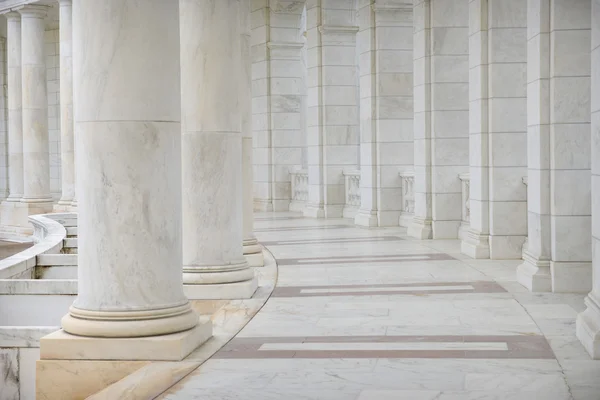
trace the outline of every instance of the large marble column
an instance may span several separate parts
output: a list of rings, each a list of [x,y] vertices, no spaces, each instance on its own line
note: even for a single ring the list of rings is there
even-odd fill
[[[592,248],[591,240],[590,151],[590,18],[591,0],[528,0],[528,28],[527,79],[528,121],[527,140],[528,162],[528,242],[523,254],[524,262],[517,268],[517,280],[531,291],[576,292],[588,292],[591,288],[591,271]]]
[[[527,108],[526,85],[527,57],[527,1],[485,0],[471,0],[469,4],[470,21],[469,66],[470,197],[470,229],[463,235],[462,252],[474,258],[517,259],[522,258],[522,246],[527,234],[527,192],[522,180],[527,174]]]
[[[78,296],[62,322],[63,329],[70,334],[97,337],[136,337],[160,335],[189,330],[198,325],[198,319],[182,289],[181,264],[181,165],[179,31],[177,2],[158,0],[79,0],[73,3],[73,55],[76,121],[79,200],[80,211],[78,220],[79,236]]]
[[[17,12],[10,12],[5,15],[7,19],[7,59],[8,141],[8,176],[9,196],[0,206],[0,220],[4,230],[15,230],[20,226],[24,227],[27,223],[26,210],[20,202],[23,195],[24,178],[23,173],[23,137],[22,114],[22,82],[21,47],[21,15]]]
[[[308,93],[307,148],[308,170],[308,200],[304,212],[304,216],[320,218],[342,218],[345,201],[344,170],[357,168],[359,160],[358,71],[356,63],[356,35],[358,31],[356,12],[356,4],[354,0],[320,0],[307,2]]]
[[[183,206],[183,277],[185,294],[190,298],[250,298],[257,287],[257,281],[243,254],[242,169],[242,114],[240,105],[241,39],[241,30],[239,26],[240,0],[180,0],[181,73]]]
[[[593,359],[600,359],[600,0],[592,0],[591,9],[591,108],[591,191],[592,217],[592,232],[593,266],[592,289],[585,301],[587,309],[578,316],[576,324],[576,330],[577,336]]]
[[[73,63],[72,56],[72,0],[60,0],[59,5],[60,61],[60,113],[61,121],[60,125],[61,133],[61,172],[62,196],[58,203],[59,209],[70,209],[74,200],[75,190],[74,140],[73,119],[73,71],[72,67]]]
[[[45,32],[45,18],[47,11],[47,6],[30,4],[18,10],[21,14],[22,44],[22,104],[23,126],[23,161],[24,183],[23,197],[21,201],[28,209],[28,214],[38,214],[52,211],[52,197],[50,189],[49,137],[48,126],[48,108],[44,36]]]
[[[414,0],[414,7],[414,158],[415,169],[414,184],[414,221],[407,229],[410,236],[425,239],[457,238],[462,218],[462,189],[459,175],[469,171],[469,148],[468,125],[469,121],[468,82],[468,62],[469,58],[468,39],[468,0]]]
[[[398,226],[402,206],[402,182],[398,171],[413,169],[413,49],[412,4],[404,0],[372,0],[367,2],[358,10],[360,23],[357,43],[358,43],[360,62],[360,173],[361,204],[354,221],[359,226]]]
[[[260,267],[264,265],[262,250],[253,232],[254,220],[253,193],[253,150],[252,127],[252,63],[250,51],[251,47],[251,37],[250,14],[251,0],[240,1],[240,10],[241,42],[240,85],[240,103],[242,138],[242,170],[243,238],[243,254],[251,267]]]
[[[23,147],[22,112],[22,89],[21,82],[22,78],[21,65],[21,15],[16,12],[11,12],[6,14],[7,20],[7,63],[8,115],[9,181],[9,195],[6,202],[20,202],[23,195]]]

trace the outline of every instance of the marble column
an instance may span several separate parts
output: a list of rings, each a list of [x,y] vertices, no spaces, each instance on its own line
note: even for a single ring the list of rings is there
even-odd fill
[[[527,144],[528,160],[528,242],[523,254],[524,262],[517,269],[517,281],[533,291],[574,292],[586,293],[591,289],[592,269],[590,170],[590,16],[591,0],[528,0],[528,63],[527,81],[528,119]]]
[[[136,337],[160,335],[189,330],[198,325],[198,319],[182,289],[181,264],[181,162],[179,31],[177,2],[158,0],[79,0],[73,3],[73,62],[75,97],[75,129],[78,137],[76,149],[80,206],[78,222],[80,240],[79,245],[78,296],[62,322],[63,329],[70,334],[97,337]]]
[[[8,140],[9,156],[8,160],[9,170],[9,195],[6,202],[20,202],[23,195],[23,187],[24,183],[23,174],[23,137],[22,114],[22,88],[21,83],[22,79],[21,54],[21,15],[16,12],[11,12],[6,14],[7,20],[7,57],[8,121]]]
[[[305,0],[250,0],[252,13],[252,101],[254,148],[253,153],[254,171],[254,208],[260,211],[288,211],[291,197],[291,187],[290,170],[302,164],[303,150],[305,146],[304,112],[302,107],[306,97],[304,71],[301,55],[305,40],[301,35],[301,21]]]
[[[181,71],[183,208],[183,273],[184,289],[187,296],[194,299],[206,298],[250,298],[257,287],[257,280],[243,255],[242,166],[242,111],[240,106],[241,32],[239,25],[240,0],[180,0]]]
[[[355,0],[318,0],[307,3],[308,101],[307,140],[308,179],[308,201],[303,215],[315,218],[342,218],[345,201],[344,170],[353,170],[358,167],[359,157],[358,75],[356,59],[356,35],[358,31]]]
[[[59,209],[70,209],[74,200],[75,190],[74,176],[75,172],[74,157],[73,103],[72,32],[72,0],[59,0],[59,7],[60,61],[60,116],[61,120],[60,124],[61,134],[61,172],[62,196],[58,203]]]
[[[527,108],[526,85],[527,57],[527,3],[520,0],[471,0],[469,4],[470,21],[469,32],[469,112],[470,152],[470,227],[464,235],[461,247],[463,253],[473,258],[518,259],[522,258],[522,247],[527,234],[527,192],[522,180],[527,174]]]
[[[0,219],[3,231],[14,232],[24,229],[28,225],[26,208],[20,202],[23,196],[24,179],[23,170],[23,136],[22,113],[22,93],[21,34],[21,15],[15,11],[5,14],[7,21],[7,91],[8,131],[8,178],[9,196],[0,204]]]
[[[398,171],[413,169],[413,54],[412,4],[402,0],[374,0],[367,2],[358,10],[359,20],[358,46],[360,61],[360,172],[361,205],[355,218],[355,224],[362,226],[398,226],[402,206],[402,182]]]
[[[250,52],[251,44],[251,33],[250,18],[251,0],[240,1],[240,20],[239,25],[243,28],[241,32],[241,49],[240,90],[240,103],[242,138],[242,175],[243,233],[243,253],[249,265],[253,267],[263,267],[264,261],[262,250],[253,232],[254,220],[253,195],[253,148],[252,125],[252,61]]]
[[[593,359],[600,359],[600,0],[591,0],[591,11],[591,133],[591,178],[592,232],[593,265],[592,290],[585,299],[586,310],[578,315],[576,323],[576,335]]]
[[[23,127],[23,161],[24,183],[23,197],[21,201],[28,209],[28,214],[38,214],[52,211],[52,198],[50,187],[49,139],[48,124],[48,108],[44,36],[45,30],[45,18],[48,6],[30,4],[18,10],[21,14],[22,44],[22,105]]]
[[[410,236],[425,239],[457,238],[462,218],[462,187],[459,175],[468,172],[469,158],[468,125],[469,121],[468,80],[468,0],[414,0],[414,158],[415,169],[414,186],[414,220],[407,230]]]

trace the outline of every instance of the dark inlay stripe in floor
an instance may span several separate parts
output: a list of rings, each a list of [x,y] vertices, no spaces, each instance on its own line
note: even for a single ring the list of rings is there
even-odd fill
[[[307,337],[267,337],[235,338],[220,350],[213,358],[220,359],[302,358],[453,358],[476,359],[555,359],[554,353],[544,336],[536,335],[509,335],[495,336],[469,335],[438,335],[434,336],[329,336]],[[406,349],[396,350],[392,347],[403,347]],[[310,347],[319,349],[307,350],[301,349]],[[268,344],[280,344],[273,347]],[[388,346],[390,349],[380,349]]]
[[[386,242],[393,241],[398,241],[405,240],[404,238],[397,236],[378,236],[380,237],[348,238],[334,238],[312,239],[306,239],[274,241],[263,241],[260,243],[266,246],[273,245],[298,245],[317,244],[358,243]]]
[[[444,253],[429,253],[425,254],[405,254],[387,255],[343,256],[329,256],[309,258],[289,259],[277,259],[278,266],[291,265],[339,264],[358,263],[398,262],[423,261],[446,260],[456,260],[451,256]]]
[[[254,232],[265,232],[284,231],[288,231],[311,230],[326,230],[333,229],[354,228],[350,225],[320,225],[318,226],[306,226],[284,227],[275,227],[269,228],[255,229]]]
[[[505,289],[494,281],[475,281],[473,282],[433,282],[419,283],[397,284],[353,285],[309,286],[277,286],[272,293],[271,297],[318,297],[341,296],[362,296],[385,295],[423,295],[446,294],[473,293],[506,293]]]

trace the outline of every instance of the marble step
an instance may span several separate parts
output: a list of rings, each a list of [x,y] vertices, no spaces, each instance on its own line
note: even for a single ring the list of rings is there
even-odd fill
[[[37,256],[36,265],[37,266],[77,266],[77,254],[42,254]]]
[[[36,279],[77,279],[77,266],[65,265],[61,265],[59,266],[36,266],[35,268],[36,274],[35,272]]]
[[[77,226],[66,226],[66,228],[67,236],[77,236]]]
[[[69,238],[69,237],[63,240],[63,249],[66,248],[77,248],[78,246],[78,241],[77,237]]]

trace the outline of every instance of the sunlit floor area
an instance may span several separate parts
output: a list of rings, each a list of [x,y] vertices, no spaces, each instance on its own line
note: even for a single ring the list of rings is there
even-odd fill
[[[226,400],[230,399],[397,400],[492,400],[600,400],[600,361],[592,361],[575,336],[575,317],[585,308],[582,294],[531,293],[515,281],[515,270],[520,261],[473,260],[460,255],[460,241],[418,240],[407,238],[405,228],[359,229],[346,220],[325,220],[307,219],[295,213],[263,213],[256,216],[255,229],[258,239],[274,256],[278,264],[278,280],[270,299],[240,333],[203,365],[162,395],[162,399],[183,399]]]

